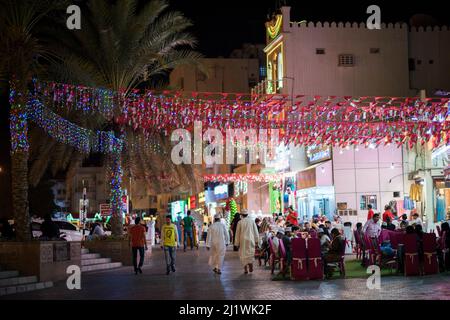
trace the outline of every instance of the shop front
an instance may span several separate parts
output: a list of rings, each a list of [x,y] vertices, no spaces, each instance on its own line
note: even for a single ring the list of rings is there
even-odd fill
[[[224,214],[226,207],[228,198],[232,195],[232,191],[229,184],[211,184],[205,192],[206,196],[205,195],[207,217],[208,221],[213,221],[213,217],[218,213]]]
[[[310,220],[315,216],[325,216],[331,220],[335,211],[335,189],[332,183],[332,176],[331,172],[332,168],[331,160],[319,164],[315,164],[298,172],[296,182],[297,181],[296,200],[300,220]]]

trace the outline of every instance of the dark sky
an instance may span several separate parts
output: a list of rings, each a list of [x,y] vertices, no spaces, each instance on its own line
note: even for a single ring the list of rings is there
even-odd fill
[[[274,10],[282,0],[169,0],[172,8],[184,12],[186,16],[192,20],[194,24],[190,31],[197,36],[199,44],[197,49],[208,57],[228,56],[233,49],[240,48],[243,43],[265,43],[265,32],[264,23],[268,14]],[[448,8],[443,8],[445,1],[400,1],[396,0],[386,1],[355,1],[285,0],[291,7],[291,20],[296,21],[352,21],[361,22],[367,20],[366,8],[372,4],[380,5],[382,22],[408,22],[410,17],[414,14],[420,13],[432,15],[436,19],[438,24],[450,25],[450,16]],[[7,98],[3,94],[0,98],[0,166],[4,171],[0,176],[0,217],[3,210],[9,211],[10,170],[9,163],[9,143]]]
[[[248,42],[253,43],[265,43],[265,32],[264,23],[268,14],[274,11],[277,4],[284,1],[276,0],[230,0],[226,1],[214,0],[169,0],[173,8],[182,12],[194,22],[194,27],[190,30],[199,40],[199,50],[208,57],[227,56],[233,49],[241,47],[242,43]],[[382,22],[408,22],[411,16],[418,13],[428,14],[434,16],[439,24],[450,24],[450,11],[442,6],[445,1],[407,1],[403,0],[379,1],[356,1],[286,0],[287,4],[291,6],[291,21],[298,21],[305,20],[309,21],[364,22],[368,17],[366,10],[369,5],[376,4],[380,6]]]

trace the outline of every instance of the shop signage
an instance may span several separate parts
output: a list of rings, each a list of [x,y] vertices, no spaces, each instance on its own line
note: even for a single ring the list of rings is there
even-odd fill
[[[200,204],[205,202],[205,192],[202,192],[198,194],[198,200],[199,206]]]
[[[189,208],[191,209],[195,209],[196,207],[196,198],[195,196],[191,196],[189,199]]]
[[[248,189],[248,183],[244,181],[237,181],[239,182],[235,182],[235,196],[237,197],[241,195],[246,194]]]
[[[223,199],[228,197],[228,185],[226,184],[222,184],[224,185],[219,185],[214,188],[214,194],[216,199]]]
[[[101,217],[102,216],[109,216],[113,213],[112,212],[111,208],[109,204],[100,204],[100,209],[99,209]]]
[[[304,189],[314,187],[316,187],[316,168],[312,168],[307,170],[298,172],[297,175],[297,189]]]
[[[315,145],[313,146],[308,146],[306,150],[308,160],[309,164],[313,164],[327,160],[331,160],[331,148],[328,146]]]

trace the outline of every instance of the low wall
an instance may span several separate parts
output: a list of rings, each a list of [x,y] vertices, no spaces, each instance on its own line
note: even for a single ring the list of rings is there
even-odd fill
[[[68,266],[73,265],[81,266],[81,242],[53,241],[39,241],[17,242],[7,242],[0,242],[0,265],[5,269],[20,271],[20,275],[29,276],[37,276],[40,281],[54,281],[65,280],[68,276],[66,272]]]
[[[125,266],[132,266],[132,253],[130,244],[128,239],[122,240],[100,240],[96,240],[88,241],[84,242],[84,247],[88,249],[93,253],[99,253],[103,257],[112,259],[112,262],[121,262]],[[145,255],[144,264],[148,264],[150,262],[151,250],[151,246],[148,246],[148,250],[145,251]],[[139,253],[138,258],[139,260]]]

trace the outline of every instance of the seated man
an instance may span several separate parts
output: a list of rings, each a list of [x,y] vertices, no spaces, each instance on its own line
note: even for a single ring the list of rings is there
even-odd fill
[[[344,254],[345,246],[345,242],[343,237],[340,232],[337,228],[333,228],[331,231],[332,241],[330,247],[330,248],[326,254],[325,252],[324,258],[324,262],[325,274],[329,277],[332,270],[329,269],[327,265],[328,263],[332,263],[339,262]]]
[[[291,241],[292,233],[291,235],[292,229],[291,227],[286,227],[285,230],[285,234],[282,238],[283,244],[285,248],[286,252],[287,267],[288,265],[289,267],[291,262],[292,256],[292,248]]]

